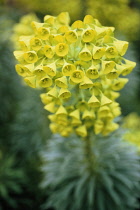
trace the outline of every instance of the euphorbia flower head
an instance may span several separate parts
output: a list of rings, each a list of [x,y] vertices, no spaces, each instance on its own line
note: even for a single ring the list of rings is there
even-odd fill
[[[128,42],[117,40],[114,36],[114,27],[105,27],[100,24],[98,20],[89,15],[86,15],[83,21],[79,20],[74,22],[71,26],[69,25],[70,19],[68,13],[64,12],[55,17],[54,16],[46,15],[43,23],[32,22],[31,26],[35,33],[31,36],[22,37],[21,51],[14,51],[15,58],[21,63],[16,65],[16,70],[19,75],[24,77],[24,81],[30,86],[34,88],[45,88],[45,93],[41,94],[42,101],[45,105],[45,109],[52,113],[49,117],[51,122],[50,127],[53,133],[59,133],[63,136],[68,136],[73,132],[82,137],[86,137],[91,130],[96,134],[106,135],[118,128],[118,124],[113,121],[115,117],[119,116],[121,112],[119,105],[115,100],[119,95],[118,90],[122,89],[129,80],[121,77],[130,73],[135,66],[135,63],[127,60],[122,57],[125,53],[128,47]]]

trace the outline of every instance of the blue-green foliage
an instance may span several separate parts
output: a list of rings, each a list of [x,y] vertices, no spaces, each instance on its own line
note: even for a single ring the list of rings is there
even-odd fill
[[[26,178],[24,173],[22,169],[18,167],[17,169],[15,158],[14,156],[7,155],[3,154],[0,150],[0,209],[6,210],[2,207],[5,202],[12,207],[16,209],[17,207],[17,201],[13,198],[11,194],[16,195],[21,194],[22,192],[22,187],[24,183],[25,185],[26,179]]]
[[[57,210],[108,210],[134,210],[138,204],[137,201],[140,191],[139,187],[140,181],[140,169],[139,158],[136,153],[135,148],[119,140],[120,136],[114,136],[103,138],[94,136],[89,140],[84,140],[79,139],[74,136],[70,138],[62,138],[58,136],[54,136],[50,141],[45,151],[43,152],[42,157],[44,161],[44,165],[42,169],[44,173],[44,180],[42,183],[41,187],[45,188],[49,196],[49,198],[41,208],[46,209],[49,207],[53,207]]]
[[[47,116],[47,112],[43,109],[43,105],[39,97],[40,91],[31,89],[30,87],[24,86],[23,88],[25,92],[22,96],[22,100],[19,101],[18,106],[19,106],[14,120],[12,125],[11,126],[12,134],[11,138],[12,146],[12,151],[20,155],[20,157],[24,156],[23,162],[32,158],[32,160],[36,160],[38,156],[38,152],[43,148],[46,141],[50,136],[51,135],[49,127],[49,122]]]

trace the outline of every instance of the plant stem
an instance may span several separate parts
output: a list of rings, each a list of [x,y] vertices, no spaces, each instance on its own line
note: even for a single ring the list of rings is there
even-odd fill
[[[89,133],[87,137],[85,137],[84,141],[85,139],[85,153],[88,164],[88,168],[91,174],[95,173],[94,172],[94,167],[93,166],[95,165],[95,161],[94,156],[92,149],[92,144],[90,136],[90,135]]]

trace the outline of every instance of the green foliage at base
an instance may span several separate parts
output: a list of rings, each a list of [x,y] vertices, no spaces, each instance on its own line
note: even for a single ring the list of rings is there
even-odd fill
[[[139,175],[140,171],[139,158],[136,154],[135,148],[132,147],[126,143],[119,140],[120,137],[116,135],[102,139],[99,135],[96,139],[94,136],[90,139],[86,139],[84,140],[78,139],[74,136],[68,139],[62,138],[58,136],[54,136],[50,141],[48,147],[42,155],[44,161],[44,165],[42,169],[44,173],[44,180],[41,187],[45,188],[47,193],[49,194],[49,198],[43,206],[43,210],[53,206],[56,210],[90,210],[94,209],[99,210],[132,210],[136,208],[137,204],[137,199],[139,195],[139,185],[140,179]]]
[[[11,137],[12,147],[12,151],[20,156],[21,160],[25,161],[28,160],[32,159],[32,161],[38,160],[38,153],[43,147],[46,142],[46,138],[47,139],[50,137],[51,133],[48,126],[49,122],[47,115],[44,109],[39,96],[40,92],[39,90],[35,90],[35,91],[31,89],[26,86],[22,86],[25,92],[22,96],[22,100],[19,101],[18,105],[18,109],[16,113],[16,115],[12,125],[11,126],[11,131],[12,135]]]
[[[16,208],[17,206],[17,201],[10,195],[12,194],[17,195],[22,193],[22,187],[25,182],[26,178],[24,173],[22,169],[20,168],[16,168],[16,162],[14,156],[4,155],[0,150],[0,209],[3,209],[1,205],[1,204],[5,202],[11,206],[11,207]]]

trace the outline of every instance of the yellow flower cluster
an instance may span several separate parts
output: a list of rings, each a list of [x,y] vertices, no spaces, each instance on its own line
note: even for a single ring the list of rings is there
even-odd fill
[[[18,24],[15,24],[14,28],[13,26],[13,34],[11,38],[11,40],[14,44],[15,49],[20,49],[19,41],[19,37],[22,36],[28,36],[34,34],[34,31],[30,25],[32,21],[40,22],[36,15],[32,13],[22,16]]]
[[[128,132],[124,135],[124,139],[137,146],[138,148],[139,153],[140,151],[140,115],[139,117],[137,113],[132,113],[130,114],[124,118],[124,122],[123,127],[128,129]]]
[[[128,79],[119,76],[124,76],[130,73],[135,66],[135,62],[127,60],[122,57],[125,53],[128,47],[128,42],[115,39],[113,32],[115,28],[111,27],[104,27],[95,19],[91,15],[86,15],[83,21],[79,20],[74,22],[70,27],[68,22],[70,21],[68,13],[60,13],[57,17],[46,15],[44,18],[44,23],[38,23],[34,21],[31,25],[34,30],[34,36],[22,36],[20,39],[21,50],[14,52],[15,57],[21,63],[16,65],[16,72],[23,77],[25,82],[30,86],[34,88],[45,88],[46,93],[41,94],[42,101],[45,105],[45,109],[52,113],[49,117],[51,121],[50,127],[53,133],[59,133],[63,136],[68,136],[74,132],[79,136],[86,137],[88,132],[92,131],[96,134],[102,133],[101,134],[106,135],[118,128],[118,124],[113,122],[114,118],[120,115],[120,109],[119,105],[115,100],[119,95],[118,91],[123,88],[128,81]]]
[[[135,40],[139,33],[140,25],[140,14],[138,10],[136,8],[130,7],[130,1],[128,0],[112,0],[114,1],[106,0],[97,0],[99,1],[93,0],[87,0],[87,9],[86,13],[89,14],[93,15],[93,16],[101,21],[103,25],[109,25],[113,26],[118,30],[123,33],[131,40]]]

